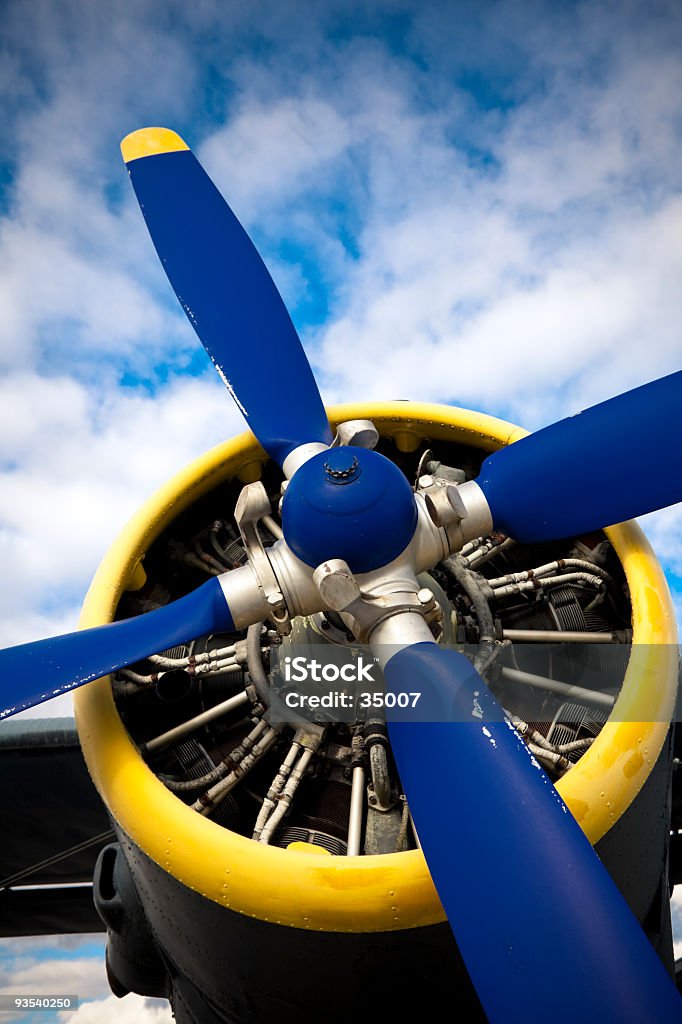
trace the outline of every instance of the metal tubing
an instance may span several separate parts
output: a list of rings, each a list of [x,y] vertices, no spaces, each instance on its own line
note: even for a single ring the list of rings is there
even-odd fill
[[[478,571],[478,567],[487,562],[516,543],[512,538],[507,538],[500,543],[491,545],[487,544],[483,545],[472,552],[465,556],[466,564],[468,568]]]
[[[502,629],[502,639],[514,641],[542,643],[571,642],[587,644],[608,643],[613,643],[615,639],[614,633],[605,632],[567,631],[511,629]]]
[[[488,580],[489,585],[494,589],[508,584],[521,582],[533,579],[537,579],[556,574],[568,568],[576,569],[602,579],[606,582],[612,582],[610,575],[600,567],[589,562],[577,559],[561,559],[527,570],[508,574],[504,576]]]
[[[173,658],[162,655],[149,655],[147,660],[156,666],[163,669],[179,669],[188,667],[191,664],[197,665],[214,660],[222,660],[235,653],[235,644],[229,646],[211,651],[202,652],[197,655],[180,658]]]
[[[148,741],[142,748],[148,752],[154,751],[167,744],[183,737],[189,733],[237,708],[250,702],[247,693],[243,691],[187,721]]]
[[[202,675],[231,674],[243,671],[242,666],[231,657],[223,661],[218,660],[206,661],[195,664],[187,664],[178,670],[195,677]],[[166,674],[177,669],[165,669],[146,675],[141,675],[128,668],[123,668],[117,673],[121,678],[135,685],[130,692],[153,686]]]
[[[272,516],[267,515],[262,518],[262,521],[272,535],[277,540],[282,540],[284,535],[281,527]]]
[[[361,855],[362,825],[365,797],[365,770],[362,765],[358,765],[353,768],[348,832],[347,851],[347,856],[357,856]]]
[[[252,748],[236,765],[232,772],[218,782],[201,796],[191,805],[193,809],[205,816],[211,812],[264,755],[276,741],[278,737],[277,731],[268,728],[258,741]]]
[[[158,776],[170,790],[176,793],[183,792],[191,792],[199,788],[210,786],[225,778],[230,771],[240,764],[253,749],[262,733],[267,729],[267,724],[263,719],[259,719],[253,729],[243,739],[240,744],[233,749],[230,754],[202,776],[181,781],[164,775]]]
[[[255,623],[248,627],[246,644],[248,672],[259,698],[266,708],[270,706],[270,684],[268,676],[263,666],[261,646],[261,639],[263,628],[263,623]]]
[[[265,797],[254,828],[252,839],[258,840],[269,817],[276,805],[276,800],[281,792],[300,753],[301,746],[298,741],[294,740],[284,761],[281,765]]]
[[[225,571],[224,568],[218,569],[215,566],[203,561],[200,557],[193,552],[187,551],[182,556],[182,560],[185,564],[198,569],[214,577],[218,577]]]
[[[529,741],[528,747],[531,752],[541,763],[550,765],[554,770],[564,772],[572,767],[572,763],[565,757],[557,752],[550,750]]]
[[[295,767],[292,769],[276,807],[268,819],[264,827],[259,842],[267,844],[287,812],[290,806],[299,784],[303,777],[314,754],[314,750],[310,748],[305,748],[302,753]]]
[[[546,576],[500,587],[492,590],[491,599],[495,599],[521,593],[532,592],[542,589],[568,585],[583,584],[598,588],[604,586],[601,577],[580,572],[576,572],[558,576]]]
[[[567,698],[589,701],[610,708],[614,705],[615,698],[607,694],[572,685],[545,677],[510,668],[502,668],[501,673],[502,677],[526,684],[532,687],[556,693]]]

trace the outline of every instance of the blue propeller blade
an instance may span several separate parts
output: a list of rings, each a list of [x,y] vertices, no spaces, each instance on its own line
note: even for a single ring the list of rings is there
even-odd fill
[[[682,371],[638,388],[558,422],[490,455],[484,462],[477,480],[490,506],[494,526],[521,542],[533,542],[573,536],[639,516],[682,500],[682,447],[677,431],[682,405]]]
[[[281,465],[288,454],[298,446],[311,442],[331,443],[332,436],[315,380],[291,319],[267,269],[242,226],[190,150],[178,135],[166,129],[146,128],[128,135],[120,146],[137,197],[154,244],[172,286],[191,323],[248,424],[269,455]]]
[[[671,1024],[682,1019],[682,1000],[628,906],[544,771],[537,764],[466,657],[427,642],[404,648],[389,660],[384,672],[387,690],[429,692],[442,711],[433,721],[389,721],[390,740],[429,869],[468,970],[491,1024],[516,1024],[528,1020],[529,998],[535,1007],[560,1007],[562,1020],[617,1022],[621,1024]]]
[[[2,682],[2,709],[0,719],[29,708],[148,656],[208,633],[220,631],[231,632],[235,626],[218,579],[212,578],[189,594],[159,609],[130,619],[18,646],[0,651],[0,678]]]

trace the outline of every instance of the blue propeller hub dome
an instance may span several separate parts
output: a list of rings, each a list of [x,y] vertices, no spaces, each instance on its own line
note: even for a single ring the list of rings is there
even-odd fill
[[[297,557],[313,568],[329,559],[340,558],[347,562],[353,572],[364,573],[387,564],[403,551],[410,541],[416,528],[417,510],[412,488],[400,469],[387,458],[371,450],[343,446],[330,449],[313,457],[296,472],[285,493],[282,509],[282,525],[286,542]]]

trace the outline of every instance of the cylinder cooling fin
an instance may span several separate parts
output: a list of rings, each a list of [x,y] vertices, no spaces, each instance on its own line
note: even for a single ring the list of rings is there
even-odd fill
[[[124,831],[151,859],[189,887],[241,913],[293,926],[334,931],[403,929],[444,919],[428,874],[381,717],[340,722],[329,716],[276,722],[269,713],[269,686],[291,644],[348,645],[350,638],[340,616],[330,613],[297,619],[285,639],[268,622],[244,632],[211,635],[161,653],[81,690],[76,696],[77,725],[90,771],[113,816]],[[438,642],[457,646],[471,657],[540,764],[545,768],[592,842],[599,840],[626,810],[646,780],[670,727],[676,682],[675,619],[662,572],[637,526],[627,523],[606,531],[533,546],[496,533],[475,539],[420,580],[439,604]],[[136,517],[102,564],[85,604],[83,626],[140,614],[173,601],[209,578],[244,564],[246,556],[233,513],[243,483],[261,479],[276,509],[283,475],[246,434],[208,453],[170,483]],[[389,403],[331,409],[330,420],[372,419],[380,434],[378,450],[395,464],[412,486],[425,473],[456,482],[474,478],[487,454],[524,433],[503,421],[447,407]],[[279,518],[260,524],[265,549],[278,538]]]

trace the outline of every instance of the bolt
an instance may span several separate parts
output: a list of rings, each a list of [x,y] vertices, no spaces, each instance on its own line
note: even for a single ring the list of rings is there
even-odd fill
[[[426,489],[432,486],[435,482],[433,476],[429,475],[422,475],[418,481],[418,487],[421,489]]]
[[[356,473],[359,466],[359,462],[356,456],[349,451],[338,449],[331,449],[328,457],[324,464],[324,469],[327,477],[336,482],[343,482],[352,478]]]
[[[417,595],[417,599],[422,606],[427,607],[432,604],[434,600],[434,594],[427,588],[423,588],[419,590]]]

